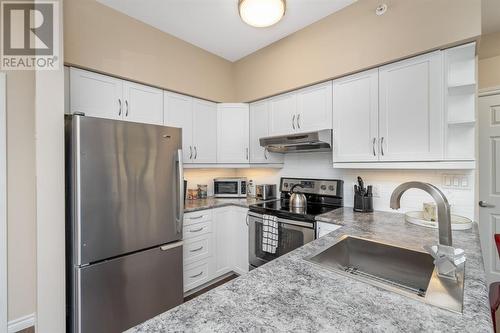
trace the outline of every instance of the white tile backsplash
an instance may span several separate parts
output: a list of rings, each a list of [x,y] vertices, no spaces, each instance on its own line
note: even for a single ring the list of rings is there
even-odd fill
[[[224,176],[243,176],[253,180],[255,184],[274,183],[278,185],[281,177],[327,178],[344,180],[344,196],[345,206],[352,207],[353,203],[353,187],[358,175],[364,179],[366,185],[375,185],[378,189],[379,197],[374,198],[374,209],[385,211],[393,211],[389,206],[389,199],[395,187],[406,181],[421,181],[431,183],[437,186],[445,193],[452,207],[452,213],[465,216],[474,220],[474,183],[475,179],[473,170],[459,170],[455,171],[445,170],[356,170],[336,169],[332,168],[332,154],[328,153],[312,153],[286,154],[284,166],[282,169],[224,169],[202,170],[185,170],[185,176],[189,183],[187,188],[195,188],[197,184],[209,184],[209,194],[213,192],[213,178]],[[433,200],[428,194],[420,190],[412,189],[404,194],[401,201],[401,212],[416,210],[422,210],[423,202],[432,202]],[[469,181],[469,188],[454,189],[444,186],[444,175],[452,175],[466,176]]]

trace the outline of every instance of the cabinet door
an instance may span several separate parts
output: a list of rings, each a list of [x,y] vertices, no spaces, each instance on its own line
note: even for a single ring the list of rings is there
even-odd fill
[[[159,89],[131,82],[124,81],[123,86],[123,96],[125,105],[123,114],[125,120],[144,123],[162,125],[163,123],[163,91]]]
[[[347,77],[333,81],[333,133],[334,137],[333,162],[357,162],[378,161],[378,69],[374,69]]]
[[[389,161],[408,161],[439,160],[443,159],[443,91],[442,87],[443,75],[441,51],[428,54],[381,67],[379,71],[380,79],[379,102],[380,107],[379,114],[380,160]]]
[[[297,131],[296,117],[297,118],[297,101],[295,93],[290,93],[271,98],[269,103],[270,123],[269,131],[270,135],[279,135],[288,134]]]
[[[269,100],[265,100],[250,104],[250,163],[268,163],[267,158],[267,153],[264,148],[260,144],[259,140],[261,137],[265,137],[269,135]]]
[[[234,208],[234,214],[232,226],[233,228],[233,249],[232,253],[234,254],[233,260],[233,270],[237,273],[241,275],[247,273],[249,269],[249,243],[248,239],[249,237],[248,233],[247,216],[248,210],[240,208]]]
[[[297,92],[297,115],[296,122],[297,130],[301,132],[312,131],[323,129],[332,129],[332,81],[327,82],[302,89]]]
[[[192,102],[192,98],[187,96],[168,92],[164,92],[164,125],[167,126],[182,128],[182,142],[184,161],[186,163],[192,163],[193,151],[193,145],[192,141],[193,135],[193,121]]]
[[[232,230],[233,218],[232,207],[225,207],[223,208],[219,208],[214,210],[213,236],[214,238],[213,277],[214,278],[218,277],[231,271],[232,269],[232,245],[233,239]]]
[[[70,113],[81,112],[88,116],[112,119],[122,119],[124,107],[124,101],[122,97],[122,80],[107,76],[95,73],[74,68],[70,68]]]
[[[219,104],[217,112],[217,163],[249,163],[249,108],[248,104],[237,103],[233,104]]]
[[[195,163],[217,163],[217,105],[211,102],[195,99],[193,99],[193,156],[192,161]]]

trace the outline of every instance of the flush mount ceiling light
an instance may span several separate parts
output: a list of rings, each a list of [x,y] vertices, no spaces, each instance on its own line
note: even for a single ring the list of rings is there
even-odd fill
[[[239,0],[238,6],[241,19],[250,26],[257,27],[268,27],[273,25],[280,21],[284,15],[286,10],[286,4],[285,0]]]

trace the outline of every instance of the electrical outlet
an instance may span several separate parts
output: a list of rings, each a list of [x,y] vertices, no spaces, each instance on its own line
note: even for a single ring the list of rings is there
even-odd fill
[[[470,180],[468,175],[452,174],[444,174],[443,176],[442,185],[444,188],[451,189],[458,189],[467,190],[471,188]]]

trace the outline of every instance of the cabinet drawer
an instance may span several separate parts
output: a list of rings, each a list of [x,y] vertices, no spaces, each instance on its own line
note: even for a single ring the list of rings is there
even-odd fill
[[[187,213],[184,214],[184,225],[186,226],[194,224],[208,221],[212,219],[212,210],[202,210],[204,211],[199,211]]]
[[[212,221],[205,221],[207,222],[202,222],[185,226],[184,225],[183,232],[183,239],[185,240],[211,233],[212,227]]]
[[[185,241],[183,248],[183,253],[184,265],[186,265],[199,260],[207,258],[211,255],[211,234],[207,234],[202,236],[190,239]]]
[[[184,293],[204,283],[208,282],[209,278],[209,259],[205,259],[184,267]]]

